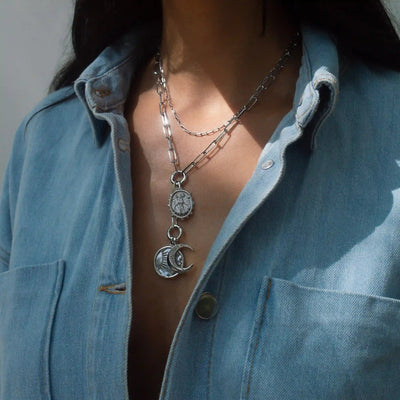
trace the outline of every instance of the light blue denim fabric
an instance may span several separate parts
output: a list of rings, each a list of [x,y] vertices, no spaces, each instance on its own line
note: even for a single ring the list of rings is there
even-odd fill
[[[303,58],[292,109],[282,120],[260,156],[257,167],[227,217],[202,269],[202,274],[177,328],[166,365],[160,400],[288,400],[345,399],[392,400],[400,398],[400,113],[399,108],[400,74],[381,68],[368,66],[337,51],[334,38],[314,28],[303,26]],[[135,316],[131,317],[132,214],[130,163],[130,137],[123,111],[125,98],[140,66],[153,54],[158,41],[148,26],[131,32],[109,48],[105,49],[72,86],[53,92],[32,110],[18,128],[3,187],[0,212],[0,400],[128,400],[127,367],[129,331],[135,328]],[[218,301],[218,313],[209,320],[200,319],[193,311],[202,292],[211,292]]]

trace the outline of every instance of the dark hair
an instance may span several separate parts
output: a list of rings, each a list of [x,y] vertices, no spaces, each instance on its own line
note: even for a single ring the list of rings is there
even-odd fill
[[[311,24],[328,30],[335,34],[339,45],[344,51],[358,56],[367,61],[400,71],[400,40],[380,0],[281,0],[296,21]],[[67,63],[61,67],[54,77],[49,88],[50,92],[71,84],[102,50],[123,34],[130,30],[137,24],[149,21],[155,21],[161,30],[161,21],[162,15],[161,0],[76,0],[71,32],[73,55]]]

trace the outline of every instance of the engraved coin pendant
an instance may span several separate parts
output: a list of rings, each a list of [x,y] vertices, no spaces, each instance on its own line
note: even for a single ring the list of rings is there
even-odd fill
[[[188,191],[179,188],[173,191],[170,196],[168,205],[170,209],[172,215],[178,218],[182,219],[190,216],[193,211],[194,202],[191,195]]]

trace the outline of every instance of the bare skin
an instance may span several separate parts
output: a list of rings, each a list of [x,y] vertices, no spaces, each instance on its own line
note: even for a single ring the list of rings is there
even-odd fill
[[[190,244],[196,251],[184,251],[186,264],[196,265],[188,273],[168,281],[156,275],[153,266],[154,253],[162,246],[167,245],[166,230],[170,223],[170,214],[167,204],[171,188],[169,179],[173,166],[168,162],[167,143],[163,136],[153,73],[153,60],[149,61],[131,89],[125,112],[132,138],[131,150],[133,195],[133,318],[129,354],[129,391],[132,399],[149,400],[158,399],[166,361],[175,330],[190,296],[196,284],[209,251],[229,211],[252,174],[262,149],[283,117],[292,107],[301,56],[299,48],[268,92],[251,111],[243,116],[241,123],[233,130],[223,148],[205,164],[190,174],[185,189],[191,192],[196,202],[194,215],[181,223],[185,233],[180,242]],[[185,0],[164,0],[163,5],[163,29],[161,52],[169,86],[175,107],[186,126],[195,130],[209,129],[220,125],[242,106],[269,70],[274,65],[297,30],[281,9],[277,0],[271,0],[267,9],[267,32],[264,37],[259,35],[261,27],[261,2],[250,2],[246,0],[194,0],[189,3]],[[189,163],[210,141],[213,137],[195,138],[183,133],[169,114],[175,144],[182,165]]]

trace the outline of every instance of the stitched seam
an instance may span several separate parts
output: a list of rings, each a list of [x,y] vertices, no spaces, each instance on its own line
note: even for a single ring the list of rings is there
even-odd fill
[[[278,278],[273,278],[277,281],[283,281],[286,285],[297,288],[314,292],[319,292],[327,294],[340,295],[342,296],[345,295],[358,297],[378,300],[387,301],[397,304],[400,304],[400,299],[382,296],[377,295],[360,293],[331,289],[322,288],[302,285],[300,285],[294,282]]]
[[[100,106],[95,102],[93,102],[93,106],[91,103],[89,106],[92,110],[93,108],[96,114],[98,111],[102,111],[104,112],[109,111],[115,109],[119,106],[125,103],[126,99],[123,99],[115,103],[112,103],[108,106],[104,108]]]
[[[303,55],[305,63],[306,68],[305,69],[308,82],[311,82],[312,80],[312,69],[311,62],[310,58],[309,51],[306,44],[304,40],[302,41],[303,45]],[[305,110],[299,117],[301,117],[305,114],[312,108],[313,104]],[[305,88],[306,90],[307,86],[307,84]],[[304,90],[302,94],[303,96],[304,92]]]
[[[121,62],[110,69],[99,75],[94,76],[89,78],[86,78],[78,79],[77,82],[81,82],[88,83],[91,85],[98,80],[108,76],[110,74],[116,70],[123,67],[126,64],[137,54],[133,52],[125,58]],[[110,105],[110,106],[105,108],[99,107],[97,103],[95,102],[94,102],[94,106],[98,109],[102,111],[108,111],[120,105],[125,103],[126,99],[123,99],[118,102]],[[90,107],[93,107],[93,105],[90,105]],[[132,78],[134,77],[132,74]]]
[[[312,92],[316,93],[315,89],[311,86],[311,90],[312,102],[309,107],[302,112],[297,115],[297,119],[302,119],[304,115],[305,115],[311,112],[309,111],[311,110],[317,106],[319,102],[319,95],[318,93],[315,97]],[[304,123],[306,126],[309,121],[310,120],[307,120],[302,123],[302,126]]]
[[[50,370],[50,352],[51,334],[54,321],[55,317],[56,310],[60,295],[61,288],[63,276],[63,261],[59,260],[57,263],[57,273],[54,286],[53,292],[53,296],[52,300],[50,304],[49,312],[49,316],[47,324],[45,340],[44,346],[46,346],[43,350],[43,365],[42,370],[43,384],[42,388],[44,394],[48,400],[51,400],[51,393]]]
[[[268,282],[268,285],[267,292],[262,311],[262,317],[259,325],[257,338],[253,352],[251,364],[250,368],[249,377],[246,393],[246,398],[248,399],[249,398],[250,388],[252,378],[254,363],[256,353],[261,333],[261,329],[264,323],[266,306],[270,294],[271,284],[271,277]]]
[[[214,339],[217,325],[219,317],[219,313],[217,310],[217,313],[213,327],[212,332],[210,349],[209,356],[208,370],[207,387],[207,400],[210,398],[211,376],[212,358],[214,343]],[[227,261],[226,258],[221,272],[221,277],[219,283],[217,291],[217,298],[220,299],[220,297],[224,280],[225,273]]]
[[[313,96],[313,100],[314,100],[310,106],[300,114],[298,114],[298,118],[300,119],[312,109],[317,106],[320,100],[319,91],[320,84],[323,83],[327,86],[331,86],[330,90],[331,96],[329,101],[329,105],[328,109],[333,109],[332,103],[335,103],[336,96],[338,92],[338,87],[336,79],[332,79],[332,74],[328,73],[322,73],[320,77],[316,79],[312,80],[310,88],[312,92],[317,93],[317,96]],[[304,122],[306,126],[312,118],[309,118],[309,120]],[[314,114],[315,116],[315,111]]]
[[[139,46],[134,46],[134,48],[131,52],[131,53],[110,69],[104,72],[99,75],[96,75],[89,78],[84,77],[80,79],[76,80],[79,81],[84,81],[82,80],[89,81],[99,79],[105,76],[114,71],[125,64],[126,63],[132,58],[137,55],[135,49],[137,50]],[[154,37],[152,37],[153,41]]]
[[[95,311],[98,300],[98,292],[95,292],[95,296],[92,307],[92,314],[89,328],[87,338],[88,338],[87,343],[86,369],[87,379],[87,387],[89,399],[93,397],[91,396],[95,396],[94,390],[95,390],[93,383],[93,377],[92,368],[89,373],[89,359],[92,363],[93,356],[94,358],[93,351],[94,346],[93,341],[93,336],[95,320]],[[99,276],[98,282],[101,280]]]
[[[28,126],[28,125],[35,116],[46,109],[51,107],[64,101],[76,96],[75,92],[74,92],[69,95],[51,103],[47,105],[42,107],[37,110],[30,116],[25,124],[24,131],[24,137],[25,139],[26,130]]]
[[[85,86],[88,84],[91,86],[97,81],[105,77],[110,74],[114,71],[119,68],[121,68],[132,58],[134,54],[132,54],[127,57],[121,62],[113,68],[98,76],[92,77],[88,79],[81,79],[77,80],[78,84],[80,82],[84,82]],[[126,101],[126,99],[123,99],[116,103],[113,103],[108,106],[104,108],[99,106],[97,102],[92,100],[91,96],[88,96],[89,102],[90,102],[89,106],[92,108],[95,108],[95,111],[99,110],[102,111],[107,111],[119,106],[120,105]]]
[[[93,82],[101,78],[106,76],[122,66],[128,62],[135,54],[136,53],[131,53],[125,58],[116,65],[110,69],[104,72],[99,75],[91,76],[90,78],[84,77],[76,80],[76,82],[82,82],[80,81],[87,82]]]
[[[106,115],[105,119],[109,124],[111,128],[110,136],[115,139],[112,141],[113,155],[113,163],[118,189],[118,196],[120,203],[120,208],[122,212],[122,217],[126,241],[125,239],[126,261],[126,268],[125,275],[129,278],[128,285],[129,292],[127,302],[128,300],[127,311],[128,313],[125,330],[124,341],[125,346],[123,359],[120,365],[121,370],[123,374],[122,378],[124,387],[124,397],[128,400],[129,395],[128,378],[127,373],[128,369],[129,351],[129,344],[130,334],[132,327],[132,321],[133,317],[132,312],[132,295],[131,291],[132,285],[132,268],[133,250],[131,236],[130,225],[131,221],[128,221],[129,211],[125,202],[125,200],[121,182],[122,182],[121,161],[120,163],[121,157],[118,151],[114,151],[117,145],[114,135],[116,132],[116,128],[111,118]]]

